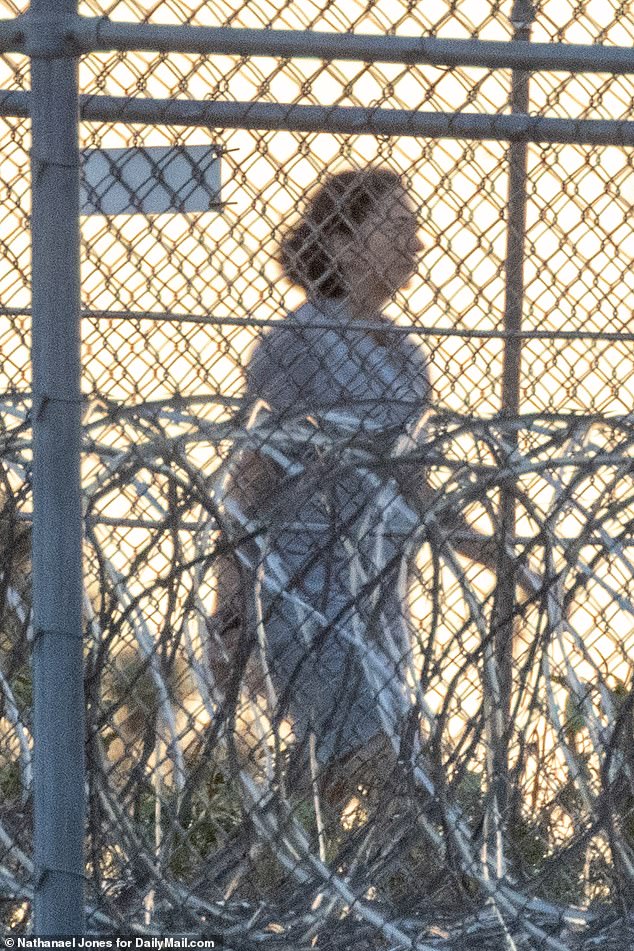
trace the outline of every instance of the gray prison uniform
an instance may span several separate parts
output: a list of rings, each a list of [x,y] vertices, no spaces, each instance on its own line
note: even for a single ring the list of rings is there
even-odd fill
[[[377,460],[393,452],[396,441],[414,429],[428,410],[430,389],[427,365],[419,348],[409,335],[387,331],[384,340],[356,329],[342,302],[321,300],[302,307],[264,335],[247,366],[247,405],[263,401],[268,407],[263,416],[267,436],[262,436],[262,450],[272,449],[271,435],[300,421],[303,435],[275,441],[276,460],[284,459],[276,480],[260,487],[246,463],[234,466],[234,483],[251,478],[251,498],[261,526],[257,544],[242,545],[240,559],[247,568],[250,608],[248,623],[258,629],[251,642],[262,654],[274,692],[277,718],[290,715],[297,744],[305,744],[311,730],[315,735],[317,759],[324,765],[351,752],[380,733],[395,734],[412,704],[404,673],[411,651],[407,619],[405,568],[399,553],[418,522],[386,467],[376,467]],[[310,327],[316,320],[327,327]]]

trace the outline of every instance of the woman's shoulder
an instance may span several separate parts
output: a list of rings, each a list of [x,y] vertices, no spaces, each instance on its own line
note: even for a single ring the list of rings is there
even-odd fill
[[[313,390],[322,390],[328,371],[328,362],[324,354],[332,344],[324,335],[328,333],[328,328],[321,327],[313,305],[305,304],[266,330],[251,353],[246,370],[248,389],[259,396],[263,396],[273,403],[287,403],[308,397]]]
[[[333,342],[339,343],[339,329],[334,309],[324,307],[309,301],[289,313],[264,332],[252,352],[250,363],[251,372],[261,364],[289,366],[301,361],[309,360],[332,348]]]

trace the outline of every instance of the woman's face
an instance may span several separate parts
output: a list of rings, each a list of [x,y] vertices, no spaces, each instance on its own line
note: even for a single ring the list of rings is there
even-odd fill
[[[418,234],[418,222],[412,201],[402,188],[396,188],[391,192],[377,198],[372,207],[353,235],[340,240],[339,262],[347,285],[349,298],[365,301],[368,307],[381,305],[408,282],[416,267],[416,262],[423,245]]]

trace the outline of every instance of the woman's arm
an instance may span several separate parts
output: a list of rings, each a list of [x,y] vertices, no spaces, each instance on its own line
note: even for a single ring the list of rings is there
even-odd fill
[[[408,502],[414,503],[416,510],[425,515],[428,527],[430,540],[437,550],[442,552],[443,547],[448,546],[456,553],[477,563],[497,574],[501,563],[501,540],[495,537],[482,535],[471,527],[462,513],[450,510],[437,516],[433,515],[433,509],[437,504],[441,490],[434,490],[423,477],[412,493],[411,484],[407,493]],[[541,590],[541,579],[526,566],[519,564],[517,568],[516,580],[526,595],[533,596]]]

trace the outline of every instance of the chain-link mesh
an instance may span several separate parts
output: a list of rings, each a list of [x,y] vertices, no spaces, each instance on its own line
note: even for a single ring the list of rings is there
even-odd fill
[[[633,887],[631,458],[632,150],[615,146],[529,144],[519,418],[502,415],[510,151],[506,143],[83,123],[82,149],[120,149],[204,145],[222,150],[222,207],[200,212],[87,216],[82,220],[86,677],[88,778],[88,925],[91,930],[214,933],[237,948],[626,948]],[[32,896],[30,606],[29,123],[3,118],[0,313],[2,415],[0,829],[0,885],[3,928],[28,926]],[[369,106],[490,114],[510,111],[510,71],[147,53],[85,55],[79,67],[82,94]],[[370,203],[347,239],[370,220],[368,249],[400,218],[388,243],[399,246],[411,201],[424,247],[409,284],[395,288],[381,315],[310,302],[280,273],[279,245],[313,190],[337,172],[371,165],[399,173],[409,198]],[[511,40],[511,3],[185,3],[84,3],[81,12],[124,20]],[[533,115],[627,119],[633,91],[629,77],[539,72],[529,83]],[[631,45],[634,25],[628,4],[544,0],[535,10],[533,40]],[[0,89],[28,89],[28,60],[8,53],[0,59]],[[388,265],[368,253],[373,274]],[[4,1],[3,17],[21,11]]]

